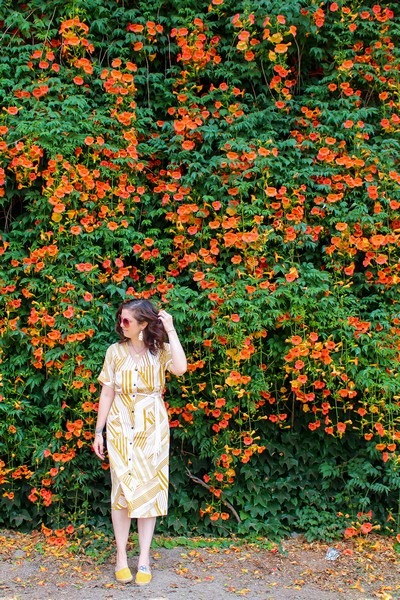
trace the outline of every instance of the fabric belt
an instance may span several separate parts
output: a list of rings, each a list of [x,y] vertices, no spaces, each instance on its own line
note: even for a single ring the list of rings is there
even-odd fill
[[[160,412],[160,406],[161,396],[159,395],[155,397],[154,407],[155,427],[155,439],[152,464],[155,467],[157,463],[157,458],[161,451],[161,435]]]
[[[160,411],[160,404],[162,401],[162,396],[161,392],[148,393],[150,394],[137,392],[136,396],[137,395],[139,396],[154,397],[154,426],[155,430],[154,435],[154,444],[152,465],[156,467],[158,455],[161,453],[162,448],[161,441],[161,434]]]

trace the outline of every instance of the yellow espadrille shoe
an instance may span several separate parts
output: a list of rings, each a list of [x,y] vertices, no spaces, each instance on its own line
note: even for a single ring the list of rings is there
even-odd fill
[[[152,575],[150,569],[146,566],[139,566],[136,575],[135,583],[141,586],[146,585],[150,583],[152,579]]]
[[[133,576],[128,566],[117,571],[115,571],[115,576],[116,580],[120,583],[128,583],[132,581],[133,577]]]

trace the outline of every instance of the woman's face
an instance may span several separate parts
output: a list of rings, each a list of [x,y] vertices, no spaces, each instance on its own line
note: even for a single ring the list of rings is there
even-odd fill
[[[124,336],[130,339],[134,340],[138,338],[139,334],[145,327],[148,323],[139,323],[132,312],[126,309],[123,309],[120,316],[120,326],[123,332]]]

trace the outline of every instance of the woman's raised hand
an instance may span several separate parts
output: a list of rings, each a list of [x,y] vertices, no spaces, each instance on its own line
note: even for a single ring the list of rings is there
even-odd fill
[[[166,332],[169,333],[174,330],[173,317],[168,313],[164,310],[160,310],[158,314],[158,316],[162,323]]]

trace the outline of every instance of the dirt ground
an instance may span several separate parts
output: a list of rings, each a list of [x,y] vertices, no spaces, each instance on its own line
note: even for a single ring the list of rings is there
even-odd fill
[[[221,547],[215,546],[194,549],[185,547],[155,548],[152,553],[153,582],[145,587],[139,587],[132,583],[123,585],[115,582],[113,559],[101,565],[81,553],[72,553],[67,549],[45,548],[30,536],[0,530],[0,600],[120,600],[140,598],[144,600],[226,600],[241,596],[254,600],[372,600],[378,598],[385,600],[400,600],[400,556],[393,548],[393,540],[378,537],[341,542],[331,545],[340,553],[334,561],[325,558],[330,546],[323,543],[308,543],[301,537],[282,542],[281,546],[268,549],[253,545]],[[134,547],[130,553],[130,568],[136,568]]]

